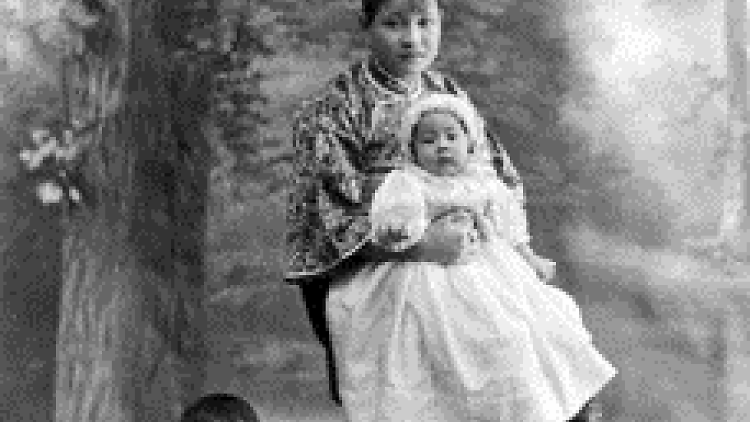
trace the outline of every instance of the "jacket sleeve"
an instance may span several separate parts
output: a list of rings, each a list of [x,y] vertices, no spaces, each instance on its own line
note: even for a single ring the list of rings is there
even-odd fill
[[[303,107],[295,118],[293,129],[293,144],[297,155],[298,169],[296,176],[309,177],[320,183],[320,187],[333,197],[347,205],[360,206],[363,202],[363,192],[366,176],[355,165],[356,154],[361,150],[362,137],[355,129],[355,125],[351,124],[346,105],[342,100],[320,99]]]
[[[513,164],[506,150],[498,143],[489,141],[495,145],[494,149],[495,153],[493,163],[499,174],[499,177],[513,193],[515,198],[523,208],[525,200],[524,186],[521,178],[517,170]],[[488,139],[492,139],[490,135],[488,133]]]

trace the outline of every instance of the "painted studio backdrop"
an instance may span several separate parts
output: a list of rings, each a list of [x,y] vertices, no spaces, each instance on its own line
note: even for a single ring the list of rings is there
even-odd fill
[[[527,190],[531,233],[537,250],[559,263],[555,283],[576,297],[599,349],[620,371],[601,395],[606,421],[744,421],[750,414],[744,398],[750,395],[750,346],[743,336],[750,319],[750,256],[742,241],[747,233],[747,152],[741,149],[747,128],[747,82],[744,24],[747,4],[734,1],[684,0],[477,0],[448,2],[439,67],[456,78],[469,93],[521,172]],[[190,264],[203,266],[206,280],[197,282],[206,308],[205,343],[201,392],[236,392],[252,402],[267,421],[342,421],[342,416],[328,397],[323,351],[312,335],[297,290],[281,282],[284,187],[288,173],[291,114],[295,106],[364,53],[357,25],[358,0],[220,0],[203,14],[193,11],[191,24],[176,27],[189,43],[190,54],[169,50],[186,63],[210,62],[211,111],[196,117],[202,136],[176,129],[175,139],[203,139],[205,151],[177,149],[196,160],[194,167],[170,167],[169,177],[206,167],[204,250]],[[0,12],[0,255],[0,419],[49,421],[60,398],[59,336],[67,305],[69,214],[56,202],[45,203],[39,193],[40,180],[30,177],[18,155],[35,130],[53,122],[72,125],[81,84],[65,55],[74,50],[68,23],[72,16],[80,26],[116,1],[3,0]],[[169,337],[179,320],[156,334]],[[175,196],[169,206],[189,203]],[[137,248],[119,253],[146,254]],[[138,283],[120,274],[121,283]],[[174,305],[178,314],[188,307]]]

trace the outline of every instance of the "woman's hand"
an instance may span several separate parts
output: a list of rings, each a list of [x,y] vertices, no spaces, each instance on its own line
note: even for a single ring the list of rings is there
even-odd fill
[[[372,227],[377,235],[376,242],[391,250],[398,251],[411,247],[421,237],[424,230],[424,226],[419,224],[419,219],[414,217],[414,210],[407,207],[401,208],[396,207],[388,210],[388,216],[380,225]]]
[[[555,267],[556,263],[553,261],[540,256],[535,253],[527,243],[516,245],[516,250],[527,262],[536,273],[541,280],[546,283],[552,280],[555,274]]]
[[[370,203],[375,193],[387,176],[389,174],[386,172],[381,172],[377,173],[367,173],[363,179],[363,184],[362,191],[364,199],[366,203]]]
[[[420,243],[415,246],[416,260],[434,262],[449,265],[468,262],[478,254],[480,245],[480,235],[475,226],[474,216],[467,212],[458,212],[448,214],[431,222],[426,231]]]

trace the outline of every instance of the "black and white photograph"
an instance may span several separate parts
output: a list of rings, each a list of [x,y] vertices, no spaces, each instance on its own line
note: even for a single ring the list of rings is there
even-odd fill
[[[750,105],[748,0],[1,0],[0,11],[0,420],[55,422],[740,422],[750,419]]]

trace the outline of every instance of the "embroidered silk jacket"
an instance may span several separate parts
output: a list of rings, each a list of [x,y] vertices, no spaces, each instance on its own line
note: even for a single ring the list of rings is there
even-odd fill
[[[412,100],[406,95],[387,90],[372,78],[367,69],[366,60],[354,65],[327,84],[321,94],[304,103],[295,116],[293,130],[293,145],[297,158],[294,165],[294,182],[288,199],[286,244],[287,282],[301,283],[329,270],[355,252],[370,240],[369,201],[372,194],[372,184],[368,182],[372,175],[402,163],[409,158],[409,148],[397,139],[399,117]],[[505,182],[522,194],[521,180],[503,148],[488,135],[488,145],[478,146],[487,150],[486,158],[500,160],[499,170]],[[462,96],[467,96],[452,80],[436,72],[428,71],[423,74],[424,89],[428,91],[445,92]]]

